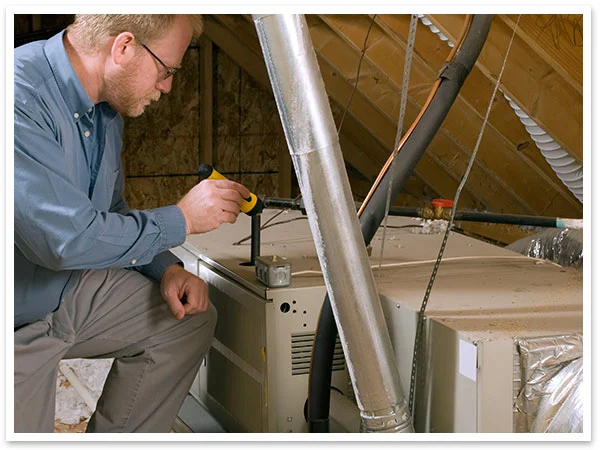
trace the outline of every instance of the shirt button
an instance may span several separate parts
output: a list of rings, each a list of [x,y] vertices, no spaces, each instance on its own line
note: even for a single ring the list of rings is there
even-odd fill
[[[74,113],[74,115],[73,115],[75,119],[79,118],[79,114],[78,113]]]
[[[92,108],[91,106],[88,110],[89,114],[90,113],[92,112]]]
[[[134,258],[131,262],[131,264],[134,264],[132,265],[136,264],[137,260],[135,259]]]
[[[91,134],[89,130],[86,130],[84,133],[84,135],[86,138],[90,136],[90,134]]]

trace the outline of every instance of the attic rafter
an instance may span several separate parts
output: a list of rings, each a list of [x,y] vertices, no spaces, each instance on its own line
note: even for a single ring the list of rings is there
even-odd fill
[[[505,92],[537,123],[581,164],[583,160],[583,99],[581,94],[563,79],[563,70],[557,70],[536,53],[521,36],[517,33],[500,88]],[[495,82],[496,76],[500,69],[506,47],[512,31],[506,22],[494,19],[487,41],[476,64],[491,82]],[[462,19],[461,15],[448,14],[427,16],[446,36],[455,39],[460,30]]]
[[[499,97],[495,104],[483,138],[481,152],[476,160],[488,173],[488,177],[496,177],[508,192],[518,192],[520,197],[538,214],[546,213],[540,207],[539,198],[556,198],[552,205],[557,214],[568,212],[577,217],[581,212],[581,205],[561,182],[532,142],[526,150],[517,150],[522,142],[532,141],[506,101]],[[493,87],[477,68],[473,68],[440,131],[448,134],[469,156],[471,150],[467,147],[475,142],[480,129],[476,124],[481,124],[484,115],[477,110],[485,108],[485,102],[481,100],[491,93]],[[411,77],[411,82],[419,85],[431,77],[435,77],[445,58],[443,51],[449,50],[449,46],[423,25],[417,34]],[[397,47],[404,48],[404,41],[407,37],[409,16],[395,16],[383,15],[376,18],[377,24],[385,30],[388,37]],[[382,45],[385,39],[380,39],[377,43],[382,49],[375,48],[366,56],[395,82],[396,89],[400,89],[401,77],[397,62],[386,58],[387,48]],[[359,38],[358,33],[352,34],[349,29],[344,29],[346,38],[356,45]],[[542,182],[534,186],[525,183],[533,171]],[[418,93],[410,96],[418,101],[419,108],[425,96]],[[332,29],[340,29],[332,22]],[[516,127],[509,126],[513,121]]]
[[[503,99],[495,104],[488,122],[488,128],[498,134],[499,140],[504,142],[509,148],[500,146],[501,151],[497,154],[505,152],[513,153],[523,161],[516,164],[525,164],[529,167],[546,183],[561,194],[564,201],[569,202],[577,215],[581,213],[581,206],[579,202],[563,184],[549,165],[507,102]],[[481,92],[492,92],[493,86],[489,79],[475,65],[461,91],[453,109],[457,110],[464,106],[473,110],[475,119],[482,121],[485,113],[485,102],[481,101]],[[445,58],[445,52],[449,47],[439,37],[422,24],[415,47],[415,59],[422,62],[423,67],[429,67],[431,77],[436,75]],[[409,19],[406,15],[378,15],[376,21],[400,47],[404,48],[408,33]],[[417,98],[424,95],[415,89],[411,89]],[[427,55],[427,62],[422,57],[417,59],[418,55]],[[421,67],[419,64],[412,64],[416,67]]]
[[[527,14],[521,16],[517,33],[523,40],[530,47],[547,63],[560,73],[563,79],[581,95],[583,94],[583,16],[579,14]],[[497,17],[506,23],[509,28],[513,29],[516,22],[517,15],[506,15],[502,14]]]
[[[387,147],[391,149],[394,144],[399,104],[399,84],[391,83],[392,78],[401,77],[404,56],[402,53],[390,63],[390,46],[395,44],[377,27],[373,27],[373,42],[366,53],[357,93],[355,94],[356,104],[353,103],[353,110],[362,111],[369,107],[363,102],[363,96],[371,103],[377,103],[388,114],[373,125],[364,122],[374,132],[387,129],[386,135],[379,133],[385,141]],[[318,23],[316,18],[312,18],[309,22],[312,38],[320,57],[326,59],[328,64],[347,78],[354,75],[356,62],[364,39],[364,34],[370,20],[368,16],[353,17],[343,16],[327,16],[323,19],[331,21],[327,25]],[[476,166],[467,185],[472,196],[489,209],[526,214],[535,214],[535,210],[507,185],[476,160]],[[460,146],[446,129],[442,128],[435,136],[427,152],[434,163],[440,165],[447,172],[449,177],[455,180],[463,175],[470,154],[464,146]],[[413,96],[409,95],[405,122],[407,126],[416,118],[422,106],[422,102],[416,102]],[[383,71],[379,65],[380,61],[386,61],[389,71]],[[344,27],[345,39],[333,34]],[[426,79],[424,75],[419,75],[417,84]],[[427,167],[419,166],[422,173],[427,174]],[[388,97],[386,102],[378,100],[382,96]],[[452,196],[454,192],[447,192],[443,194]],[[370,115],[364,121],[374,119]],[[422,67],[418,67],[415,71],[422,71]],[[341,88],[333,85],[330,89]],[[321,70],[324,74],[330,70]],[[392,97],[397,101],[389,101]],[[432,178],[425,175],[426,180]]]

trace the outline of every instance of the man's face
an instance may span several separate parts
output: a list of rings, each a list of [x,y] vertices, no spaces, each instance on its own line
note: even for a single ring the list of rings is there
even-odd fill
[[[163,37],[147,44],[147,49],[142,45],[147,43],[136,42],[135,55],[122,70],[105,74],[106,98],[111,107],[126,116],[136,117],[142,114],[147,106],[153,101],[158,101],[162,93],[170,92],[174,76],[165,77],[168,73],[164,66],[175,68],[180,67],[181,61],[192,37],[191,26],[185,17],[178,16],[173,25]]]
[[[105,82],[106,84],[107,100],[111,107],[123,115],[130,117],[136,117],[141,115],[149,104],[153,101],[158,101],[161,95],[161,91],[156,88],[156,83],[153,83],[146,79],[148,74],[144,72],[142,61],[143,53],[139,52],[140,53],[125,70],[106,76]]]

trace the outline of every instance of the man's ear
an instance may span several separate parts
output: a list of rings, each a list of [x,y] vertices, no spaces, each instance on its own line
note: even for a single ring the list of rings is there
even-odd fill
[[[134,44],[135,42],[135,38],[133,34],[129,32],[123,32],[116,36],[113,42],[111,49],[111,53],[114,64],[119,65],[126,65],[132,59],[135,54],[136,49]]]

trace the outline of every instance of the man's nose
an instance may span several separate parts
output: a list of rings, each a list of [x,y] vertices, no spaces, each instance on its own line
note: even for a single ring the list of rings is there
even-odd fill
[[[168,94],[170,91],[172,86],[173,76],[171,76],[166,79],[160,81],[156,83],[156,87],[160,92],[164,94]]]

